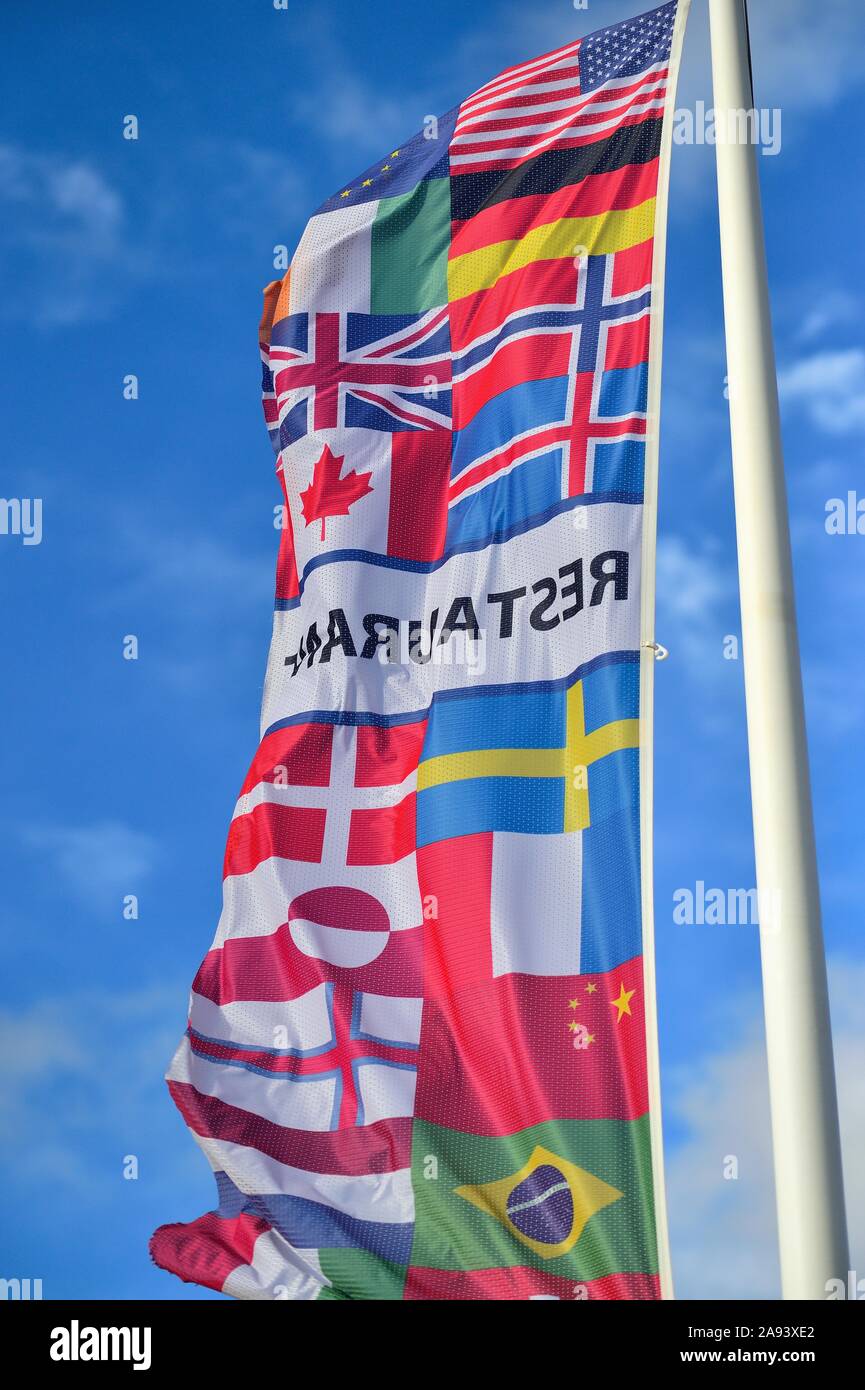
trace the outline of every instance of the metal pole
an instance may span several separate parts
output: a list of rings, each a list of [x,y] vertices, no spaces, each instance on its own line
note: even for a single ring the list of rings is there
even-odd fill
[[[847,1280],[848,1258],[838,1121],[786,499],[762,219],[755,146],[742,137],[733,139],[730,113],[754,109],[745,0],[709,0],[715,117],[722,138],[716,139],[722,270],[752,807],[760,918],[760,937],[783,1298],[826,1299],[829,1279]]]

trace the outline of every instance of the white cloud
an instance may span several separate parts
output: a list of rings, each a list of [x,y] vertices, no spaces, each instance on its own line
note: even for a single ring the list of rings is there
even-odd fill
[[[198,139],[177,150],[173,159],[157,172],[156,199],[170,206],[171,219],[160,223],[158,238],[164,249],[162,271],[186,275],[211,269],[209,258],[203,257],[200,264],[179,263],[175,247],[181,235],[188,239],[198,239],[202,222],[217,229],[222,238],[245,243],[261,257],[285,232],[286,227],[293,224],[299,209],[311,212],[305,178],[297,161],[271,149],[244,140]],[[266,260],[255,262],[266,269]]]
[[[138,893],[142,884],[151,872],[158,856],[158,847],[154,838],[120,822],[108,820],[88,825],[70,826],[35,825],[23,828],[22,839],[27,846],[38,853],[79,901],[89,908],[106,911],[111,903],[119,914],[124,895]]]
[[[793,109],[819,108],[835,102],[844,92],[861,84],[865,78],[865,48],[862,41],[862,13],[860,0],[822,0],[816,10],[812,0],[785,0],[782,5],[770,4],[752,5],[748,13],[754,59],[754,83],[758,102]]]
[[[103,280],[105,269],[121,259],[125,212],[122,198],[91,163],[26,150],[22,147],[8,144],[0,146],[0,250],[11,269],[5,279],[2,312],[5,317],[25,316],[42,324],[64,325],[103,315],[110,301]]]
[[[314,130],[317,138],[331,141],[343,148],[350,147],[374,157],[413,135],[421,126],[429,104],[425,105],[418,94],[400,100],[384,93],[378,88],[343,69],[335,75],[328,69],[326,98],[322,99],[322,94],[309,90],[296,97],[293,112],[295,117]],[[431,114],[442,114],[435,109]]]
[[[120,548],[128,578],[114,594],[111,602],[128,606],[145,600],[171,604],[170,618],[190,617],[200,624],[209,612],[217,624],[223,623],[227,611],[242,613],[252,604],[266,603],[272,598],[277,534],[274,530],[273,554],[265,559],[257,554],[247,555],[207,535],[150,531],[146,523],[134,530],[124,530]]]
[[[661,535],[658,540],[656,570],[657,613],[656,630],[658,637],[669,649],[673,658],[696,680],[716,680],[719,662],[723,660],[723,640],[730,628],[724,626],[724,617],[733,622],[736,593],[735,573],[721,558],[718,547],[710,541],[693,542],[673,533]]]
[[[666,1171],[674,1275],[677,1298],[773,1298],[778,1296],[777,1232],[772,1181],[765,1050],[761,1039],[754,1038],[729,1052],[704,1058],[681,1070],[666,1087],[666,1106],[687,1129],[687,1138],[667,1154]],[[724,1179],[724,1165],[732,1155],[740,1165],[737,1180]]]
[[[0,318],[21,319],[46,328],[97,321],[110,316],[129,293],[145,285],[214,274],[213,248],[242,241],[255,249],[265,279],[271,248],[307,202],[306,187],[294,161],[250,142],[195,138],[180,143],[160,159],[147,164],[147,151],[137,151],[138,161],[123,192],[113,186],[93,163],[56,153],[47,154],[18,145],[0,145],[0,252],[4,265]]]
[[[267,627],[272,611],[278,534],[272,527],[272,512],[262,512],[261,538],[267,548],[250,545],[249,555],[219,537],[161,529],[141,517],[134,529],[122,518],[117,522],[115,560],[118,570],[117,582],[103,598],[104,606],[117,616],[124,632],[140,633],[148,625],[144,615],[158,613],[159,629],[142,639],[141,659],[175,694],[199,698],[203,690],[213,693],[215,652],[222,668],[239,672],[264,670],[267,654]]]
[[[851,735],[861,737],[865,715],[865,670],[840,655],[839,648],[843,648],[843,638],[832,638],[829,644],[834,650],[831,655],[819,657],[807,654],[802,664],[802,671],[806,710],[809,730],[818,731],[825,751],[832,741],[839,742],[847,740]],[[816,739],[812,737],[812,745],[816,747]]]
[[[783,4],[770,3],[750,6],[749,23],[756,104],[761,107],[780,107],[784,114],[827,106],[865,80],[865,50],[862,43],[862,18],[860,0],[821,0],[818,18],[811,0],[784,0]],[[697,97],[712,105],[711,59],[708,6],[692,3],[687,26],[678,104],[692,106]]]
[[[705,615],[726,597],[728,588],[715,556],[705,544],[702,548],[686,543],[682,537],[671,534],[659,537],[657,552],[657,583],[659,604],[663,604],[665,615],[675,623],[692,624],[701,623]]]
[[[797,285],[791,299],[795,300],[796,313],[801,314],[803,299],[812,305],[798,325],[796,336],[799,341],[805,343],[821,337],[831,329],[859,321],[861,316],[860,302],[857,297],[845,291],[817,286],[803,296],[801,285]]]
[[[69,247],[87,241],[92,249],[113,247],[123,221],[122,200],[94,167],[82,161],[67,163],[56,156],[39,154],[9,144],[0,146],[0,198],[10,208],[29,213],[34,218],[28,234]]]
[[[677,1069],[665,1083],[666,1108],[686,1130],[685,1138],[667,1153],[667,1182],[676,1296],[687,1299],[762,1299],[779,1297],[779,1274],[765,1047],[760,1025],[756,1021],[729,1050],[705,1056]],[[865,1075],[861,1066],[865,1040],[865,963],[837,960],[829,968],[852,1267],[865,1277],[865,1171],[860,1159],[865,1138]],[[727,1155],[738,1157],[739,1179],[725,1180],[722,1167]],[[763,1019],[760,1000],[753,998],[748,1011],[753,1019]],[[747,1014],[741,1005],[736,1011],[735,1028]]]
[[[855,347],[836,351],[822,351],[801,359],[780,371],[778,380],[782,403],[797,406],[803,410],[815,426],[829,434],[844,435],[865,427],[865,351]]]
[[[56,1001],[42,1000],[20,1015],[0,1014],[0,1056],[3,1062],[0,1072],[5,1100],[9,1102],[13,1090],[25,1090],[37,1080],[54,1072],[79,1071],[87,1066],[88,1054],[75,1030],[67,1031],[59,1018]]]
[[[184,1000],[175,988],[149,987],[122,993],[83,991],[39,999],[20,1009],[0,1012],[0,1160],[4,1189],[34,1194],[48,1186],[58,1202],[72,1199],[104,1215],[123,1194],[122,1164],[125,1154],[141,1154],[162,1131],[166,1135],[158,1169],[148,1177],[170,1183],[172,1174],[193,1170],[194,1146],[173,1148],[168,1137],[174,1127],[172,1105],[161,1079],[183,1028]]]
[[[425,114],[441,114],[444,108],[427,69],[407,71],[405,63],[396,68],[386,88],[366,77],[347,43],[341,39],[332,21],[325,13],[311,8],[304,18],[303,32],[293,31],[288,42],[292,65],[303,64],[303,80],[293,84],[287,103],[288,118],[309,131],[313,141],[332,143],[341,163],[344,155],[348,162],[341,177],[350,177],[359,172],[354,163],[370,161],[419,131]],[[395,38],[389,33],[384,36],[392,46]],[[311,146],[307,143],[304,154],[309,154]]]
[[[862,41],[861,0],[822,0],[817,9],[811,0],[772,1],[750,6],[749,19],[755,100],[758,110],[781,110],[781,159],[792,141],[801,149],[809,134],[804,117],[827,108],[865,82],[865,46]],[[715,148],[693,144],[673,147],[670,216],[687,220],[705,210],[707,200],[716,198]],[[708,5],[692,2],[685,38],[676,105],[695,113],[698,100],[708,109],[713,106]],[[616,7],[617,17],[622,17],[630,7],[624,2]],[[778,161],[767,157],[767,165]]]

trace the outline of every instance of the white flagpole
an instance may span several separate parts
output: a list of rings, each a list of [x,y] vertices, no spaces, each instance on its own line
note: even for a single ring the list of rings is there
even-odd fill
[[[745,0],[709,0],[716,128],[731,133],[716,145],[728,379],[750,769],[774,1159],[783,1295],[785,1299],[825,1299],[830,1278],[847,1282],[848,1260],[838,1121],[786,499],[756,150],[742,133],[734,140],[728,113],[754,109]]]

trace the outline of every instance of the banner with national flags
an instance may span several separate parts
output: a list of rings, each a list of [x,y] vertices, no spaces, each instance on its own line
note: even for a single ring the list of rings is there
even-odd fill
[[[225,855],[223,916],[192,987],[188,1027],[167,1074],[172,1096],[215,1172],[219,1205],[198,1221],[160,1227],[150,1244],[155,1262],[183,1278],[243,1299],[656,1299],[667,1292],[652,961],[649,835],[653,574],[664,231],[674,94],[687,1],[672,2],[508,69],[336,192],[309,221],[285,277],[267,287],[261,329],[264,407],[284,503],[273,632],[258,748],[236,804]]]

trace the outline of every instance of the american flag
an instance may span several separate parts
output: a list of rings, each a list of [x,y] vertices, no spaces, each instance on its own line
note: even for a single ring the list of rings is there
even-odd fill
[[[610,27],[559,49],[534,62],[514,66],[479,89],[461,105],[451,148],[451,164],[458,169],[506,169],[553,146],[563,148],[593,142],[609,131],[663,110],[668,72],[667,61],[648,60],[672,34],[674,11],[667,7]]]

